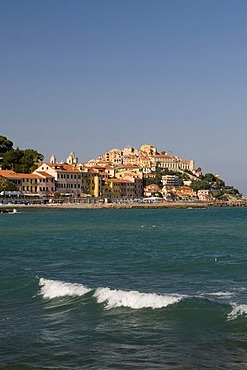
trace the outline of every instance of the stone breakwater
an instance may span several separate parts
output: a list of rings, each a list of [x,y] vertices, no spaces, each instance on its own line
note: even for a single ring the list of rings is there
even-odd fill
[[[13,213],[14,208],[18,211],[30,209],[57,209],[97,209],[199,209],[215,207],[247,207],[247,201],[245,198],[244,200],[230,201],[201,202],[168,202],[146,203],[108,203],[104,204],[98,203],[82,203],[76,204],[72,203],[56,204],[51,204],[39,205],[35,204],[31,205],[25,205],[9,204],[0,206],[0,213]]]

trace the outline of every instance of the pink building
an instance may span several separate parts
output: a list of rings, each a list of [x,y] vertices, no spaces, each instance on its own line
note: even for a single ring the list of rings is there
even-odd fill
[[[38,169],[34,172],[44,172],[54,177],[55,181],[55,192],[58,192],[62,194],[72,194],[76,196],[80,196],[81,190],[82,180],[81,171],[73,165],[66,164],[62,163],[58,164],[54,163],[44,163],[38,167]]]

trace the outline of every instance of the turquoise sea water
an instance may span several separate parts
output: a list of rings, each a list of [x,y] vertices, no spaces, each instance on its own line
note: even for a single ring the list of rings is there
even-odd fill
[[[9,369],[211,369],[247,369],[247,208],[215,208],[211,209],[159,210],[113,210],[34,210],[25,209],[19,214],[0,214],[0,368]]]

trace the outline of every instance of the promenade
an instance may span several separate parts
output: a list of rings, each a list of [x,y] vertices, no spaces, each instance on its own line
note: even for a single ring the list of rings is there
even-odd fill
[[[86,209],[90,210],[101,209],[202,209],[214,207],[247,207],[247,198],[242,200],[230,201],[198,202],[165,202],[143,203],[73,203],[51,204],[29,204],[25,205],[21,204],[4,204],[0,205],[0,213],[6,213],[13,212],[13,209],[17,209],[18,211],[30,209],[50,209],[48,210],[57,209]]]

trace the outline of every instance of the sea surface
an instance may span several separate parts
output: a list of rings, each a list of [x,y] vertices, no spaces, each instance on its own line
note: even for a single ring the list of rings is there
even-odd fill
[[[0,369],[238,369],[247,369],[247,208],[211,208],[207,209],[100,209],[91,210],[73,209],[24,209],[18,214],[0,214]]]

